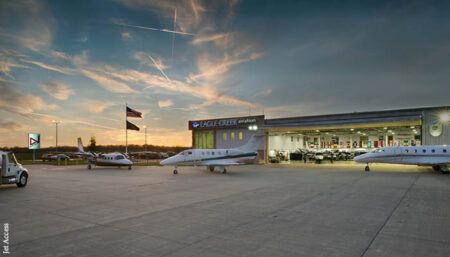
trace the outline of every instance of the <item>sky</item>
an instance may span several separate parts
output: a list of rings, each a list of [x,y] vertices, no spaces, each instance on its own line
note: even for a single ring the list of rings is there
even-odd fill
[[[59,145],[76,145],[76,138],[81,136],[86,143],[94,135],[98,144],[125,144],[125,104],[143,113],[143,119],[128,119],[140,127],[141,131],[128,131],[129,143],[144,144],[144,125],[146,125],[148,144],[190,146],[192,137],[188,127],[188,120],[265,114],[269,118],[444,105],[449,105],[450,87],[450,3],[443,1],[319,1],[217,0],[213,1],[187,0],[180,1],[150,0],[46,1],[41,0],[0,1],[0,146],[27,146],[27,133],[32,132],[41,133],[41,147],[53,146],[55,142],[55,121],[59,121]]]

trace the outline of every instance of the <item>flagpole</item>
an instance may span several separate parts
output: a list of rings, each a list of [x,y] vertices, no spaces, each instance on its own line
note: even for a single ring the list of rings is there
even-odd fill
[[[125,119],[126,120],[125,124],[126,136],[126,149],[125,153],[128,154],[127,139],[128,138],[127,131],[127,102],[126,104]]]

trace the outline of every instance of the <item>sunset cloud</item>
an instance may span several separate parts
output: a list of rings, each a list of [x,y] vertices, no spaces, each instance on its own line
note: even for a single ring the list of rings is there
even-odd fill
[[[58,100],[67,100],[70,96],[74,94],[74,91],[67,85],[59,81],[53,80],[49,80],[49,81],[42,83],[40,86],[42,90]]]
[[[81,73],[94,81],[100,86],[109,91],[115,93],[136,93],[136,91],[123,82],[118,81],[103,73],[92,70],[86,69],[80,69]]]
[[[158,106],[161,108],[165,108],[170,107],[174,105],[173,101],[171,99],[168,99],[164,100],[159,100],[158,102]]]
[[[87,111],[95,113],[100,113],[104,111],[107,108],[113,105],[113,103],[109,101],[89,100],[91,101],[87,101],[83,104]]]
[[[0,91],[2,92],[0,95],[0,108],[7,111],[11,112],[25,115],[30,114],[37,110],[52,110],[57,107],[53,104],[49,104],[44,101],[41,97],[21,92],[15,86],[10,83],[4,81],[0,81]]]
[[[62,66],[52,65],[43,62],[35,61],[31,60],[21,59],[21,61],[27,63],[35,65],[41,68],[49,70],[55,72],[61,73],[66,75],[70,75],[73,74],[73,70]]]

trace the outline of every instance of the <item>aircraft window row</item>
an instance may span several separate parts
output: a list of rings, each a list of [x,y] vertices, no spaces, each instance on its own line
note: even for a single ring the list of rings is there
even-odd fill
[[[203,155],[214,155],[216,154],[221,155],[222,153],[221,151],[213,152],[215,151],[208,152],[210,151],[204,152],[206,151],[202,151],[201,154],[201,155],[205,156]],[[228,150],[227,149],[225,153],[228,154]]]
[[[432,154],[433,153],[436,153],[436,150],[435,149],[431,149]],[[447,149],[443,149],[442,151],[443,153],[447,153]],[[428,151],[426,149],[422,149],[422,152],[425,153]],[[414,153],[418,153],[418,149],[414,149]],[[404,152],[409,153],[409,150],[407,149],[404,150],[406,151]]]

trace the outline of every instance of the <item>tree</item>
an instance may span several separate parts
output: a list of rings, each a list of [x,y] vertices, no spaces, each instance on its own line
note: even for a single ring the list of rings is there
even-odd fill
[[[91,136],[90,140],[89,151],[91,152],[95,152],[96,146],[96,141],[95,136]]]

